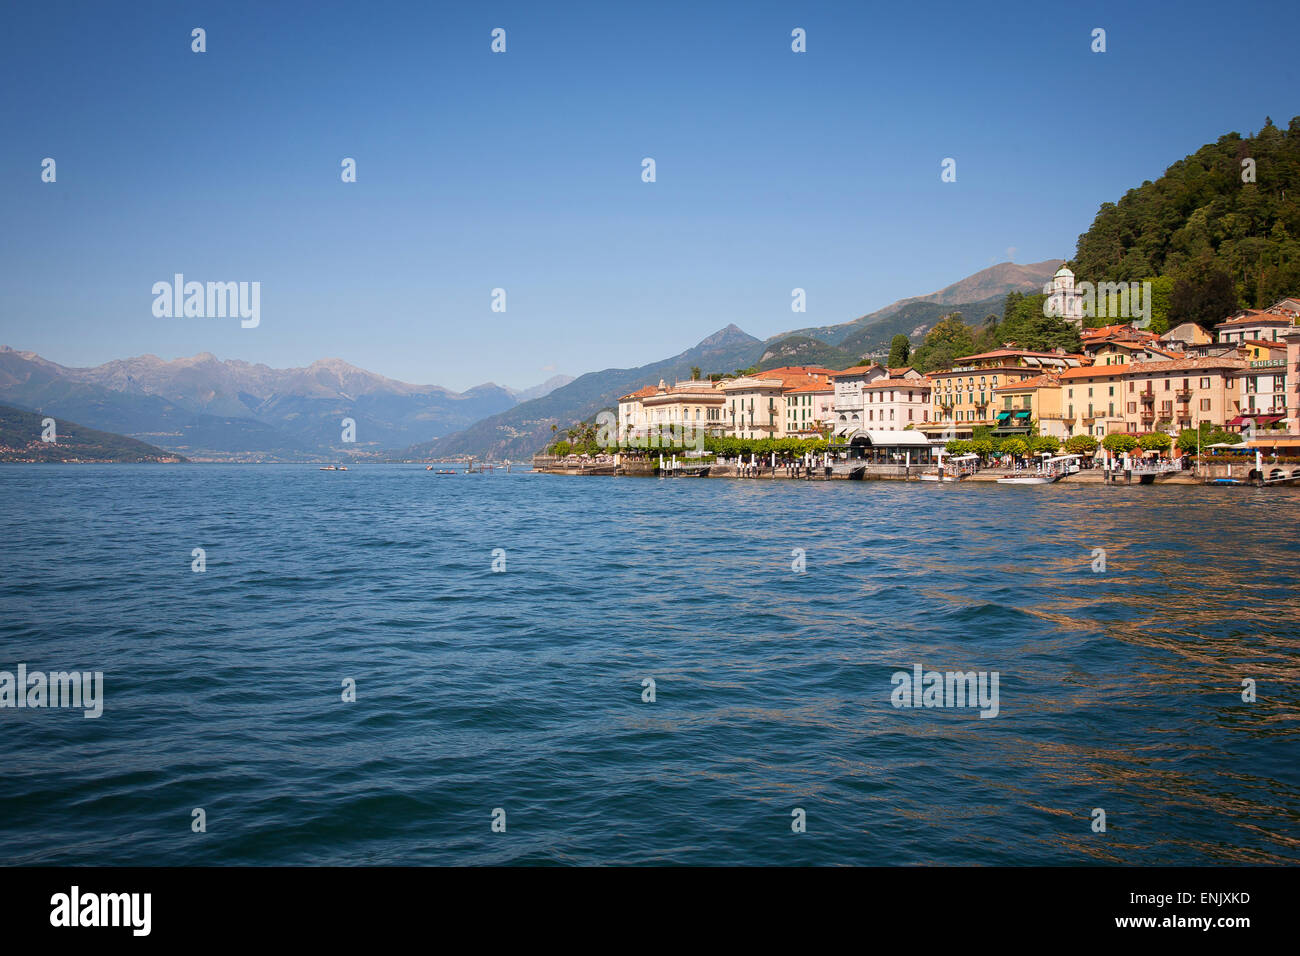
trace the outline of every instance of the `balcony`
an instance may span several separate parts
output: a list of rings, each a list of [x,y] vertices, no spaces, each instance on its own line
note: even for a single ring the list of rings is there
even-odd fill
[[[1175,392],[1176,401],[1186,404],[1191,400],[1192,394],[1191,389],[1180,389]]]
[[[1150,391],[1139,392],[1139,398],[1142,404],[1154,404],[1154,393]]]

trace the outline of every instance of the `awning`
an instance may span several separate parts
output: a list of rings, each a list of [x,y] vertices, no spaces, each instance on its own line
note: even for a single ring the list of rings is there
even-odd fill
[[[1227,425],[1234,426],[1243,425],[1248,421],[1252,421],[1258,425],[1265,425],[1274,423],[1283,420],[1284,416],[1272,414],[1266,414],[1255,415],[1246,414],[1239,415],[1227,423]]]

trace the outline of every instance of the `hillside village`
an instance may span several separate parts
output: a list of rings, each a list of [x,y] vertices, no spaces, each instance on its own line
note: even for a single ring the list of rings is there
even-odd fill
[[[839,370],[815,366],[793,366],[647,385],[618,399],[617,446],[631,455],[685,447],[701,433],[709,448],[736,454],[787,454],[836,447],[849,454],[919,448],[1016,456],[1061,449],[1088,454],[1144,449],[1162,453],[1196,454],[1187,435],[1209,436],[1278,457],[1300,453],[1300,298],[1285,298],[1262,310],[1239,310],[1208,329],[1189,321],[1157,334],[1133,322],[1079,329],[1080,352],[1027,350],[1010,341],[1000,348],[958,357],[947,367],[928,371],[870,363]],[[1054,279],[1071,296],[1073,274],[1064,265]],[[562,440],[551,449],[561,455],[579,450]]]

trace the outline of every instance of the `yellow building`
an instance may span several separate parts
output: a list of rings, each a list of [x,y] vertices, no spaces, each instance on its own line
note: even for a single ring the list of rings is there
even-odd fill
[[[1049,373],[1058,374],[1081,365],[1085,358],[1059,352],[1047,353],[1009,348],[1003,348],[986,353],[958,358],[952,369],[930,372],[932,413],[930,423],[915,426],[931,437],[971,438],[975,427],[997,425],[995,405],[996,390],[1003,385],[1017,383]]]
[[[1060,378],[1050,373],[995,387],[995,422],[992,433],[997,436],[1027,434],[1033,423],[1037,422],[1039,434],[1062,439],[1069,437],[1061,401],[1062,390]]]

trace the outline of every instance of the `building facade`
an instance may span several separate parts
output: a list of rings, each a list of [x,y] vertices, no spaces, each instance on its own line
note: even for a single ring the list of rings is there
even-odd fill
[[[1048,373],[1058,374],[1079,367],[1087,361],[1084,356],[1036,352],[1011,348],[1005,348],[986,353],[958,358],[953,368],[929,373],[931,384],[931,411],[929,423],[920,426],[928,435],[952,438],[971,438],[975,427],[997,425],[995,406],[996,389],[1003,385],[1017,383]]]
[[[833,375],[835,392],[834,433],[841,436],[850,435],[859,430],[899,431],[926,423],[930,420],[930,402],[931,388],[929,378],[910,367],[891,369],[876,365],[853,367]]]

